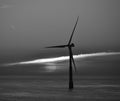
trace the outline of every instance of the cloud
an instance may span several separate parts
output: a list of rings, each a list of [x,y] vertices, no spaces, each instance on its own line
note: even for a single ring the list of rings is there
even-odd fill
[[[59,57],[49,58],[38,59],[30,61],[18,62],[14,63],[4,64],[4,66],[8,66],[17,65],[30,64],[41,64],[52,63],[64,61],[69,60],[69,56],[63,56]],[[89,57],[101,56],[112,55],[120,55],[120,52],[99,52],[101,53],[96,53],[84,54],[80,54],[72,56],[74,57],[74,59],[86,58]]]
[[[0,5],[0,7],[1,9],[10,8],[13,6],[5,4],[3,5],[4,4]]]
[[[14,25],[10,25],[10,30],[15,30],[16,29]]]

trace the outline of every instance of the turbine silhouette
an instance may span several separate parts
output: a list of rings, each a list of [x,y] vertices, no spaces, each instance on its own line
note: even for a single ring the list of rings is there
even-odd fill
[[[73,56],[72,47],[75,47],[74,43],[71,43],[72,39],[74,33],[78,22],[79,17],[78,15],[76,22],[72,31],[72,33],[69,40],[68,44],[66,45],[53,46],[47,47],[45,48],[66,48],[67,47],[69,51],[69,88],[70,90],[74,88],[73,81],[73,76],[72,67],[72,63],[73,63],[75,71],[76,71],[76,67],[75,62]]]

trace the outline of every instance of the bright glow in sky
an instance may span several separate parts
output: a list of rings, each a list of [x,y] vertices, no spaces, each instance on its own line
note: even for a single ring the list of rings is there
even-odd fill
[[[4,66],[8,66],[23,65],[38,64],[42,64],[45,70],[45,72],[55,72],[57,70],[62,70],[67,69],[69,62],[66,67],[65,65],[66,65],[65,63],[63,67],[60,62],[60,65],[59,62],[69,61],[67,60],[69,60],[69,56],[62,56],[60,57],[46,58],[39,59],[28,61],[18,62],[14,63],[10,63],[4,64]],[[92,59],[92,57],[98,57],[98,58],[102,56],[106,56],[111,55],[111,56],[114,55],[120,55],[120,52],[98,52],[100,53],[96,53],[84,54],[74,55],[74,59],[76,60],[77,59],[81,59],[91,57],[91,61]],[[41,70],[40,71],[41,73]]]
[[[60,57],[50,58],[38,59],[30,61],[27,61],[14,63],[4,64],[7,66],[12,65],[16,65],[29,64],[41,64],[52,63],[64,61],[69,59],[69,56],[62,56]],[[98,56],[113,55],[119,55],[120,53],[120,52],[102,52],[98,53],[84,54],[74,55],[74,57],[73,55],[74,59],[83,58],[91,57]]]

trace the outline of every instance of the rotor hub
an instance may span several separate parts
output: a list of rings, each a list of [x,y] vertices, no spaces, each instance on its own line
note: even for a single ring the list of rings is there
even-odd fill
[[[72,43],[71,42],[70,47],[75,47],[74,43]]]

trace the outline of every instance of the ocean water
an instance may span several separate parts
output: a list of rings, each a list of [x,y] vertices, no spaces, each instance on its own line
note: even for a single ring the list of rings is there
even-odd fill
[[[100,56],[84,58],[79,59],[75,59],[76,64],[77,68],[77,72],[75,73],[73,69],[74,85],[74,89],[70,91],[68,88],[68,76],[69,66],[68,61],[50,63],[40,64],[33,64],[9,66],[1,66],[0,69],[0,101],[120,101],[120,55],[111,55],[107,56]]]
[[[68,77],[64,75],[65,76],[59,75],[48,75],[46,76],[0,76],[0,101],[63,101],[61,100],[66,101],[120,101],[120,77],[116,76],[74,76],[74,89],[70,91],[68,88]]]

